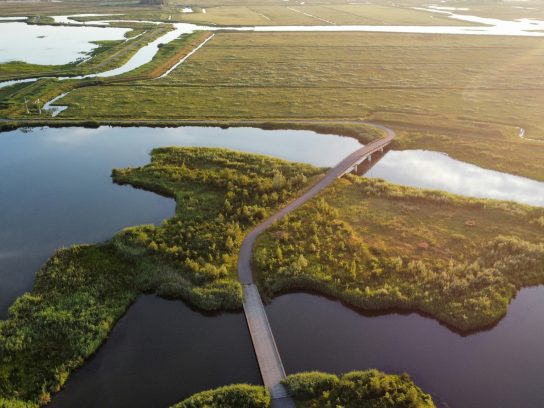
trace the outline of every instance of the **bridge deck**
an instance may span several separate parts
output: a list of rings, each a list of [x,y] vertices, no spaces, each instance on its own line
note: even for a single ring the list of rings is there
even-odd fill
[[[244,287],[244,302],[243,307],[260,369],[264,384],[270,392],[273,399],[288,397],[288,392],[280,381],[285,378],[285,372],[266,314],[263,304],[256,285],[247,283]]]
[[[271,393],[273,408],[294,408],[295,404],[285,387],[281,384],[281,380],[285,378],[285,372],[263,304],[257,288],[253,281],[251,266],[252,249],[258,236],[275,222],[302,205],[315,196],[338,178],[351,171],[354,165],[359,161],[363,161],[366,156],[384,148],[394,139],[395,133],[390,129],[377,124],[367,123],[386,132],[386,137],[370,143],[352,153],[334,167],[329,170],[325,176],[301,196],[293,201],[260,224],[249,233],[244,240],[240,249],[238,261],[238,275],[243,286],[244,296],[244,311],[263,380],[264,384]]]

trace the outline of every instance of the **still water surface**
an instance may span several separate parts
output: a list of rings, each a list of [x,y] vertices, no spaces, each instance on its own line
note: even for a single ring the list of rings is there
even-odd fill
[[[145,165],[151,148],[170,145],[221,147],[271,155],[321,166],[332,166],[360,145],[357,140],[305,131],[268,131],[246,128],[103,128],[96,129],[77,128],[20,130],[0,134],[0,317],[4,317],[8,306],[32,284],[36,270],[60,246],[105,240],[124,227],[145,223],[158,223],[174,214],[174,201],[152,193],[114,185],[110,178],[111,168]],[[515,301],[509,315],[494,330],[463,338],[433,321],[416,315],[389,315],[370,318],[359,315],[336,302],[305,294],[281,296],[269,307],[272,325],[289,372],[312,368],[336,371],[376,367],[390,371],[410,371],[419,384],[455,407],[470,407],[471,401],[486,402],[486,406],[539,406],[530,403],[540,401],[535,388],[544,381],[537,369],[543,366],[541,347],[544,342],[544,290],[537,288],[523,291]],[[120,322],[104,346],[93,359],[74,375],[65,391],[55,398],[56,406],[105,406],[105,401],[112,401],[112,406],[150,406],[148,398],[167,404],[199,390],[234,381],[257,382],[259,378],[242,314],[228,314],[207,318],[180,303],[143,295]],[[472,166],[433,152],[408,151],[388,153],[372,170],[371,174],[407,184],[426,185],[424,174],[444,172],[440,187],[447,190],[463,184],[480,183],[476,195],[487,189]],[[543,183],[533,182],[524,189],[525,196],[538,200]],[[417,154],[418,169],[402,160],[409,154]],[[501,175],[503,184],[499,191],[507,191],[513,176]],[[436,167],[434,159],[456,165]],[[498,399],[504,400],[507,405],[492,405]],[[216,339],[228,345],[220,350]]]
[[[70,63],[83,57],[98,46],[93,41],[114,40],[124,40],[124,34],[131,30],[126,28],[102,27],[83,27],[63,26],[31,25],[21,22],[1,22],[0,27],[0,63],[11,61],[22,61],[33,64],[48,65],[60,65]]]
[[[306,131],[269,131],[247,128],[226,129],[193,127],[179,128],[102,128],[96,129],[73,128],[53,129],[36,129],[28,133],[21,130],[0,134],[0,310],[0,316],[4,315],[7,308],[22,292],[30,288],[35,272],[55,249],[77,243],[105,240],[124,227],[145,223],[157,223],[171,216],[174,210],[174,202],[152,193],[114,185],[110,179],[111,168],[143,165],[149,161],[148,153],[154,147],[175,145],[192,146],[222,147],[275,156],[289,160],[306,162],[320,166],[332,166],[361,145],[355,139],[328,135],[321,135]],[[408,185],[430,187],[473,196],[502,198],[543,205],[544,183],[479,168],[435,152],[413,151],[391,151],[371,171],[369,175]]]
[[[235,383],[262,384],[259,371],[243,313],[223,313],[215,315],[206,315],[191,309],[181,302],[164,300],[151,295],[141,296],[114,328],[108,340],[92,359],[71,377],[64,390],[53,399],[52,408],[80,408],[129,407],[134,408],[167,407],[198,391]]]
[[[522,290],[510,306],[508,315],[492,330],[463,337],[454,333],[434,320],[414,314],[405,315],[393,314],[370,317],[359,313],[337,302],[319,296],[301,293],[283,295],[275,299],[267,308],[268,317],[287,372],[291,373],[309,370],[320,370],[339,373],[371,367],[394,373],[408,372],[416,383],[432,395],[439,406],[454,408],[535,408],[544,406],[542,387],[544,383],[544,354],[541,349],[544,342],[544,286]]]

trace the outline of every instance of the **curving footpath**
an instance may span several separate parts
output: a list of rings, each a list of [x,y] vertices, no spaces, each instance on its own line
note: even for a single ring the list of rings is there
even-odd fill
[[[385,137],[370,143],[352,153],[328,171],[324,177],[301,196],[254,228],[245,238],[240,249],[238,263],[238,276],[243,287],[244,297],[244,310],[264,385],[271,393],[273,408],[288,408],[295,407],[294,402],[281,382],[286,375],[258,289],[253,280],[251,268],[252,251],[257,237],[274,223],[299,207],[314,197],[338,178],[351,171],[375,152],[381,151],[391,143],[397,134],[391,129],[384,126],[369,122],[359,122],[376,128],[385,132]]]

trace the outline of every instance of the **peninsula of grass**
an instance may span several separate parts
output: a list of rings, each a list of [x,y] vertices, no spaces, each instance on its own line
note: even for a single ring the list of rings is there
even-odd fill
[[[290,375],[283,382],[294,398],[298,408],[322,407],[401,408],[435,408],[431,397],[414,384],[408,375],[392,375],[383,373],[376,370],[366,370],[347,373],[341,376],[319,372],[307,372]],[[227,386],[203,392],[196,394],[171,407],[173,408],[269,408],[271,404],[270,396],[263,386],[252,386],[243,384]]]
[[[48,260],[38,273],[32,290],[18,299],[10,308],[8,318],[0,323],[0,407],[33,407],[49,403],[52,394],[60,389],[70,374],[97,350],[117,321],[140,293],[156,293],[163,297],[181,299],[203,310],[241,309],[242,303],[242,290],[237,277],[237,257],[241,242],[248,230],[279,206],[284,205],[310,182],[321,174],[322,170],[308,165],[292,163],[267,157],[219,149],[191,148],[163,148],[153,150],[150,164],[139,168],[113,170],[112,177],[116,183],[127,184],[174,198],[177,205],[175,215],[158,226],[148,225],[127,228],[106,242],[94,245],[80,245],[60,250]]]
[[[320,195],[281,221],[259,238],[254,253],[254,265],[261,288],[269,296],[288,290],[304,290],[331,296],[359,309],[384,312],[392,310],[414,311],[432,316],[457,331],[464,332],[487,328],[506,315],[509,303],[521,287],[544,284],[544,209],[500,201],[466,198],[441,192],[398,186],[379,180],[351,176],[337,181]]]
[[[121,27],[132,28],[125,34],[126,40],[96,41],[97,47],[89,53],[88,58],[63,65],[45,65],[31,64],[19,61],[6,62],[0,65],[0,81],[40,77],[54,77],[86,75],[119,67],[129,60],[139,49],[173,29],[171,25],[153,25],[133,23],[122,23]]]

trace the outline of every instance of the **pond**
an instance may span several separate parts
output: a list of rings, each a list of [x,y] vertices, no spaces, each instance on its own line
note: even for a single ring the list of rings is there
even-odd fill
[[[366,175],[367,177],[382,178],[394,183],[410,186],[442,190],[471,197],[490,198],[504,200],[510,200],[532,205],[544,206],[544,182],[539,182],[526,178],[482,168],[472,164],[456,160],[444,154],[432,151],[418,150],[407,150],[405,151],[389,151]]]
[[[126,28],[102,27],[77,27],[65,26],[31,25],[21,22],[0,22],[0,63],[12,61],[22,61],[30,64],[51,65],[60,65],[69,63],[80,59],[97,47],[94,41],[113,40],[124,40],[124,34],[130,30]]]
[[[140,297],[115,327],[107,341],[91,359],[69,379],[63,391],[53,398],[52,408],[130,407],[134,408],[167,407],[198,391],[235,383],[261,384],[259,370],[243,313],[223,313],[215,315],[206,315],[191,309],[181,302],[164,300],[151,295]]]
[[[361,145],[354,139],[305,131],[267,130],[248,128],[118,128],[103,127],[96,129],[74,128],[40,128],[0,133],[0,318],[4,318],[9,305],[25,291],[29,290],[40,266],[58,247],[106,240],[124,227],[146,223],[158,223],[174,214],[174,201],[151,193],[113,184],[110,178],[111,168],[145,165],[151,148],[171,145],[221,147],[270,155],[320,166],[332,166]],[[390,371],[409,371],[420,385],[456,407],[467,407],[465,399],[494,402],[495,395],[507,394],[524,402],[538,401],[534,388],[543,382],[535,368],[543,364],[536,349],[544,342],[543,321],[544,292],[541,288],[525,289],[513,303],[510,314],[494,330],[463,338],[431,320],[417,315],[365,317],[335,302],[304,294],[281,296],[269,306],[271,323],[289,372],[312,368],[339,371],[375,367]],[[97,355],[70,379],[66,389],[54,399],[54,406],[104,406],[105,401],[113,401],[113,406],[151,406],[151,401],[166,405],[203,389],[235,381],[259,382],[259,377],[242,314],[221,314],[211,317],[194,311],[180,302],[162,300],[152,296],[142,296],[119,323]],[[391,151],[370,172],[396,182],[455,190],[480,196],[498,191],[512,191],[507,198],[539,202],[544,183],[523,179],[526,184],[516,190],[509,188],[517,177],[478,168],[435,152],[409,151],[399,152]],[[498,181],[489,182],[489,174],[496,176]],[[509,389],[504,383],[508,377],[512,382]],[[430,182],[426,173],[439,180]],[[317,339],[310,344],[308,338]]]
[[[431,394],[437,405],[452,408],[513,407],[544,407],[544,396],[542,392],[544,357],[542,346],[544,342],[544,286],[523,289],[510,306],[508,315],[493,329],[464,337],[454,333],[434,320],[415,314],[390,314],[378,316],[366,316],[351,309],[338,302],[314,295],[301,293],[278,296],[266,310],[286,371],[290,373],[311,370],[319,370],[338,373],[369,368],[374,368],[393,373],[407,372],[418,385]]]

